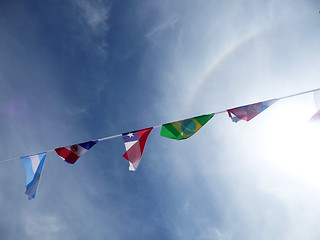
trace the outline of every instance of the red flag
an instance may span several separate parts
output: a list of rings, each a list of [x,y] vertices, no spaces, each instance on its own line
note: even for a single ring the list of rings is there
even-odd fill
[[[71,146],[56,148],[55,150],[59,156],[67,162],[71,164],[74,164],[80,156],[81,156],[85,153],[97,143],[97,141],[90,141],[88,142],[82,143],[73,145]]]
[[[266,109],[278,100],[268,100],[270,101],[261,102],[243,106],[227,110],[228,113],[233,122],[239,122],[237,121],[242,120],[249,121],[250,120]]]

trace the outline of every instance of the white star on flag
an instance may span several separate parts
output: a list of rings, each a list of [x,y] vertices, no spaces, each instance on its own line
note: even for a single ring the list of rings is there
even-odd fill
[[[132,137],[134,136],[133,133],[129,133],[127,136],[131,138]]]

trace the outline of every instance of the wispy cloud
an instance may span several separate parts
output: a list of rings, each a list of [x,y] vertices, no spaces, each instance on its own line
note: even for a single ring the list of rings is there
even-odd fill
[[[206,240],[210,239],[219,240],[224,240],[231,239],[231,238],[224,235],[219,229],[215,228],[212,228],[210,227],[206,229],[205,228],[202,234],[196,239],[201,240]]]
[[[178,21],[179,23],[180,18],[172,18],[174,19],[169,19],[169,20],[165,22],[153,27],[146,35],[147,38],[149,39],[153,37],[156,34],[165,30],[169,28],[173,29],[175,26]]]
[[[111,8],[110,4],[106,4],[99,1],[75,0],[76,5],[80,8],[80,9],[87,24],[95,31],[99,31],[106,32],[108,29],[108,24],[107,22],[109,18],[110,14],[110,8]]]
[[[66,228],[62,223],[56,216],[52,215],[37,215],[31,214],[28,216],[23,216],[24,222],[24,227],[26,232],[28,236],[34,239],[39,239],[37,238],[46,239],[54,239],[51,237],[61,231],[64,231]]]
[[[75,0],[75,4],[78,9],[80,9],[80,14],[81,20],[85,22],[95,36],[99,37],[99,41],[97,45],[97,51],[101,53],[102,55],[106,55],[107,51],[108,44],[105,39],[106,39],[106,35],[109,29],[108,21],[110,17],[111,4],[107,1],[97,1],[79,0]]]

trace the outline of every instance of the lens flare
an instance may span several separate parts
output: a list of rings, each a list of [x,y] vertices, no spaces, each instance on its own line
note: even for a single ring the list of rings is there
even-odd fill
[[[264,137],[266,148],[266,155],[272,164],[290,174],[300,178],[305,181],[320,189],[320,156],[319,152],[320,124],[312,124],[308,121],[314,112],[315,110],[312,104],[297,103],[293,104],[291,103],[285,104],[275,110],[274,116],[280,116],[277,118],[273,118],[268,121]]]

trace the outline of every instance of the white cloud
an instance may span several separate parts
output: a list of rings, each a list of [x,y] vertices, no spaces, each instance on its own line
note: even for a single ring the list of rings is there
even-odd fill
[[[23,217],[24,223],[24,227],[27,234],[27,235],[33,239],[44,239],[42,240],[51,239],[55,239],[55,234],[66,229],[66,226],[62,224],[62,223],[56,216],[52,215],[34,215],[33,213],[27,212],[28,215]]]
[[[202,232],[196,239],[199,240],[225,240],[232,239],[231,235],[230,234],[226,234],[222,232],[222,231],[217,228],[211,227],[206,227],[208,228],[204,228]]]
[[[173,18],[175,19],[170,19],[167,21],[156,26],[146,34],[146,36],[148,39],[152,38],[155,34],[165,30],[169,28],[173,29],[178,21],[181,19],[179,18]]]
[[[105,39],[106,39],[106,35],[109,29],[108,21],[110,17],[111,4],[107,0],[106,2],[100,1],[77,0],[75,0],[75,4],[78,9],[80,9],[81,15],[80,14],[81,21],[84,21],[87,25],[92,33],[94,35],[99,38],[98,43],[96,47],[97,51],[103,56],[106,56],[108,44]]]
[[[83,15],[82,17],[86,20],[86,22],[93,30],[98,31],[102,31],[104,32],[108,30],[108,26],[107,22],[109,18],[110,9],[110,5],[104,6],[101,2],[82,0],[76,0],[75,2],[76,4],[80,9]]]

